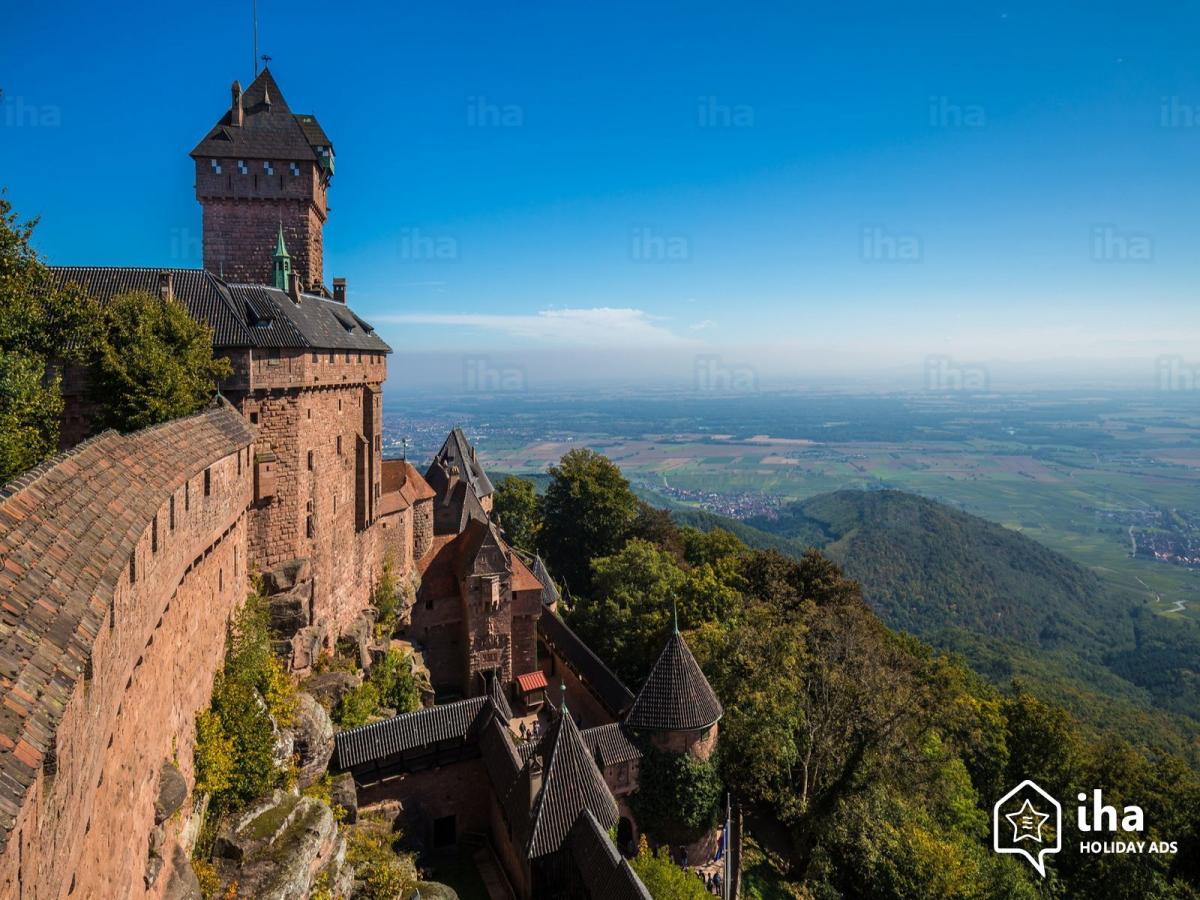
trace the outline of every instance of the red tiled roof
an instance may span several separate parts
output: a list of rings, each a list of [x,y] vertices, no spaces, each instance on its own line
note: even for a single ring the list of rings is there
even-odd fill
[[[546,688],[548,684],[545,674],[539,670],[534,672],[517,676],[517,681],[519,689],[522,693],[527,693]]]

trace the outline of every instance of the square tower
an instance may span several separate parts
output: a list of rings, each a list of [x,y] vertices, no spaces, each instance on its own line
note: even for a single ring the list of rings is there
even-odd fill
[[[308,290],[320,290],[323,283],[323,226],[328,215],[327,189],[334,172],[334,149],[314,116],[292,113],[270,72],[265,68],[244,92],[238,82],[233,82],[230,107],[190,154],[196,165],[195,193],[203,208],[203,267],[233,283],[273,284],[274,254],[281,229],[292,255],[294,271]]]

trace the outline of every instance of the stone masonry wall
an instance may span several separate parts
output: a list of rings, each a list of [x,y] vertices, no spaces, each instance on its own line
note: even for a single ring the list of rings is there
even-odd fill
[[[225,623],[246,595],[245,513],[252,491],[251,445],[247,445],[197,471],[185,471],[152,517],[143,522],[130,562],[108,592],[93,599],[108,610],[91,642],[91,664],[75,684],[56,727],[51,769],[44,759],[0,854],[0,896],[36,900],[68,897],[159,897],[170,875],[170,847],[189,811],[167,823],[167,842],[162,854],[166,864],[150,891],[143,886],[160,769],[163,761],[175,759],[190,786],[195,712],[209,702],[213,676],[222,661]],[[137,481],[122,495],[112,496],[110,504],[130,503]],[[185,419],[176,438],[187,442],[189,427]]]
[[[273,259],[279,228],[282,223],[286,247],[293,260],[293,271],[300,276],[306,290],[323,281],[323,215],[307,200],[279,200],[268,202],[256,199],[213,198],[203,200],[203,267],[232,283],[273,284]]]
[[[236,397],[235,404],[260,431],[256,448],[261,461],[273,454],[274,494],[257,499],[250,510],[250,557],[260,570],[265,570],[299,556],[310,559],[313,584],[312,622],[326,625],[329,645],[367,604],[386,549],[377,521],[382,462],[382,412],[379,385],[387,375],[384,354],[348,352],[284,350],[272,353],[256,351],[250,367],[250,391]],[[359,459],[360,445],[367,455]]]

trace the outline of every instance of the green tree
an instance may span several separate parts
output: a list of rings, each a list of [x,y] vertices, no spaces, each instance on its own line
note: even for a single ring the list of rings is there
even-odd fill
[[[588,597],[580,598],[570,618],[570,624],[601,658],[607,660],[618,675],[633,685],[641,684],[660,651],[672,626],[672,604],[685,588],[687,577],[670,555],[644,540],[635,537],[615,554],[592,560],[594,588]]]
[[[98,405],[97,426],[131,431],[197,412],[209,400],[219,380],[231,372],[228,360],[213,358],[211,328],[195,320],[181,303],[135,292],[114,298],[103,312],[104,334],[91,378],[92,394]]]
[[[37,355],[12,351],[0,350],[0,483],[6,482],[52,455],[57,449],[63,405],[57,376],[47,376],[45,359]]]
[[[657,853],[652,853],[643,835],[637,854],[630,864],[655,900],[711,900],[712,896],[698,877],[690,871],[682,868],[671,860],[667,846],[661,847]]]
[[[543,498],[543,527],[541,541],[552,569],[574,594],[586,596],[591,590],[591,559],[614,554],[624,543],[638,512],[638,502],[617,466],[603,456],[587,449],[574,449],[563,456],[559,464],[550,468],[551,481]]]
[[[371,668],[368,678],[371,684],[375,685],[382,705],[393,709],[399,714],[413,711],[420,707],[420,691],[412,670],[412,659],[406,654],[394,649],[389,649]]]
[[[99,312],[94,302],[75,286],[55,287],[44,264],[32,248],[30,241],[37,221],[20,222],[7,199],[0,194],[0,483],[6,482],[57,451],[62,410],[59,375],[52,367],[82,361],[95,349],[98,333]]]
[[[537,551],[541,520],[538,499],[534,482],[509,474],[496,485],[493,497],[493,513],[499,518],[508,542],[514,546],[530,552]]]

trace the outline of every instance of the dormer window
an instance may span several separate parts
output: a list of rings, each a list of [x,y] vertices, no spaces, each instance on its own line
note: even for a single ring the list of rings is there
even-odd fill
[[[219,160],[213,159],[210,162],[211,170],[213,174],[218,174],[218,175],[222,173],[222,168]]]

